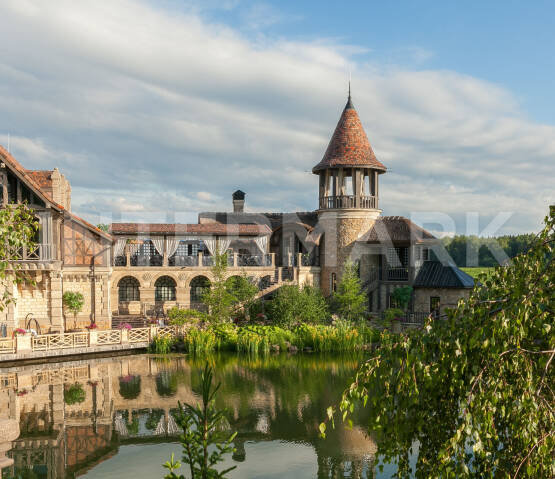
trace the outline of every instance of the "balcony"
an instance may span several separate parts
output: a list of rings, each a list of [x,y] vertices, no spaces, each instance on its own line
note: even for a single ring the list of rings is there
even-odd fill
[[[165,264],[163,256],[157,255],[150,256],[140,255],[132,255],[124,254],[114,258],[113,263],[114,267],[163,267],[167,266],[171,267],[202,268],[211,268],[214,264],[214,257],[201,254],[197,256],[187,256],[175,255],[169,258]],[[240,268],[245,267],[271,267],[276,264],[272,253],[265,253],[267,254],[252,255],[234,254],[228,255],[228,267],[232,268],[236,267]]]
[[[320,198],[319,205],[319,209],[347,209],[351,208],[374,209],[378,207],[377,196],[367,196],[345,195],[340,195],[338,196],[325,196]]]
[[[53,244],[36,244],[32,249],[20,248],[13,256],[13,260],[18,261],[31,261],[35,262],[42,261],[49,261],[53,259]]]
[[[403,266],[399,267],[388,267],[387,272],[386,281],[408,281],[409,275],[409,268]]]

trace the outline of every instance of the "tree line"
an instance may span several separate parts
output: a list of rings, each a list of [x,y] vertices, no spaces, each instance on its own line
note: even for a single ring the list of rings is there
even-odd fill
[[[495,237],[484,238],[473,235],[457,235],[453,237],[447,237],[442,239],[442,243],[445,248],[457,266],[462,267],[480,266],[483,267],[491,267],[499,265],[499,260],[504,255],[494,254],[501,251],[507,257],[511,259],[527,251],[532,243],[535,236],[534,234],[520,234],[518,235],[506,235]]]

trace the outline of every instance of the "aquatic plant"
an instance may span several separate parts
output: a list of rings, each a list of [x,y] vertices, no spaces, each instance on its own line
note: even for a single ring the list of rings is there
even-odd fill
[[[149,352],[156,354],[166,354],[170,353],[175,340],[168,336],[157,335],[153,337],[152,341],[149,346]]]
[[[225,478],[230,471],[236,468],[236,465],[219,472],[214,466],[223,461],[223,456],[234,451],[233,443],[236,433],[227,433],[225,410],[218,410],[215,405],[216,395],[220,387],[220,382],[214,387],[212,386],[213,370],[207,363],[201,375],[201,387],[202,403],[194,405],[187,404],[183,406],[179,402],[179,410],[176,415],[176,422],[184,430],[180,440],[183,450],[183,460],[189,467],[191,479]],[[184,475],[178,475],[174,472],[181,468],[179,461],[175,461],[173,452],[170,460],[163,465],[169,472],[164,479],[184,479]]]

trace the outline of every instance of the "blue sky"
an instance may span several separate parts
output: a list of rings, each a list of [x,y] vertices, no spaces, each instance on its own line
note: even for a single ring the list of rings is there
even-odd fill
[[[438,233],[468,232],[469,218],[479,215],[479,232],[502,212],[509,212],[494,233],[514,233],[538,230],[549,204],[555,202],[555,114],[553,110],[555,5],[549,2],[316,2],[224,0],[100,0],[93,2],[22,0],[4,0],[0,5],[0,112],[0,143],[6,145],[9,133],[12,154],[29,169],[50,169],[56,166],[71,180],[74,211],[93,222],[128,220],[195,222],[198,211],[230,210],[231,192],[238,188],[247,192],[247,208],[253,211],[303,211],[317,208],[317,179],[309,170],[321,159],[346,100],[347,80],[351,71],[354,102],[378,159],[389,168],[381,178],[380,203],[384,214],[409,216]],[[434,214],[442,224],[439,228],[422,220]]]
[[[481,1],[395,1],[388,2],[368,1],[348,2],[326,1],[283,1],[263,2],[229,2],[228,8],[206,9],[205,16],[233,25],[249,36],[263,29],[266,35],[293,37],[306,40],[326,38],[368,49],[355,56],[358,61],[377,61],[384,63],[409,65],[416,69],[447,69],[478,77],[503,86],[513,91],[525,111],[537,120],[555,122],[555,110],[551,101],[555,79],[555,4],[550,1],[495,0]],[[260,22],[260,28],[253,28],[252,22]],[[177,8],[182,2],[167,4]]]

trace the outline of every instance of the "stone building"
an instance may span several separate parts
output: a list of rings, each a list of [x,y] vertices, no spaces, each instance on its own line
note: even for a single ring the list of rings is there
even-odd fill
[[[69,183],[57,169],[50,171],[36,171],[26,170],[4,148],[0,147],[0,204],[25,202],[34,210],[39,226],[35,249],[31,251],[21,251],[15,259],[31,281],[15,285],[9,284],[10,292],[16,301],[0,312],[0,335],[6,335],[16,328],[34,329],[38,332],[53,332],[84,327],[94,321],[101,327],[110,327],[110,310],[111,236],[70,212],[71,192]],[[61,297],[65,291],[81,292],[85,300],[84,306],[74,325],[73,315],[65,315]]]
[[[318,209],[314,211],[286,213],[245,213],[245,192],[238,190],[232,194],[232,211],[199,213],[197,224],[113,223],[109,235],[71,213],[71,190],[68,180],[58,171],[30,171],[23,168],[7,151],[0,147],[0,196],[2,203],[27,201],[34,209],[41,227],[36,251],[24,252],[19,262],[37,284],[12,287],[17,303],[0,314],[0,326],[4,335],[18,327],[57,331],[74,327],[72,318],[64,316],[61,298],[64,291],[81,291],[87,303],[75,326],[79,328],[95,321],[99,327],[109,327],[112,316],[139,317],[157,315],[171,307],[199,307],[203,291],[210,286],[213,260],[216,251],[228,251],[228,276],[245,275],[258,285],[261,297],[271,294],[285,282],[318,285],[327,297],[335,291],[347,259],[357,264],[360,277],[368,296],[368,310],[376,314],[394,305],[393,293],[396,288],[407,285],[414,287],[410,309],[419,313],[442,312],[470,293],[473,279],[451,264],[434,261],[432,251],[440,246],[438,240],[429,232],[400,216],[382,216],[379,207],[379,180],[388,169],[376,158],[350,96],[322,159],[312,170],[318,177]]]

